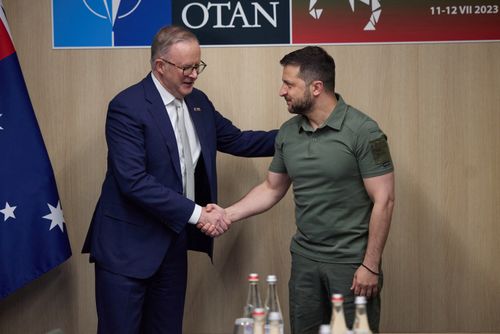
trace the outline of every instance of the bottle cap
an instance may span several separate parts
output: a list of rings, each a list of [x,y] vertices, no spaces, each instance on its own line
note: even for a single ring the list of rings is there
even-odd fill
[[[252,325],[254,321],[252,318],[237,318],[235,321],[235,325],[242,325],[240,326],[247,325]]]
[[[341,294],[333,294],[331,298],[331,301],[334,302],[343,302],[344,300],[343,295]]]
[[[259,280],[259,274],[257,273],[250,273],[248,276],[248,281],[253,282],[258,282]]]
[[[356,296],[355,300],[355,304],[365,304],[367,303],[366,298],[367,297],[361,296]]]
[[[253,313],[252,311],[252,315],[255,317],[257,316],[261,316],[265,315],[265,309],[263,308],[254,308]]]
[[[270,312],[269,315],[269,321],[277,321],[281,320],[281,316],[279,312]]]
[[[330,325],[326,324],[322,324],[319,329],[319,334],[329,334],[331,333],[331,329]]]
[[[267,282],[270,283],[276,283],[277,281],[277,276],[275,275],[268,275],[267,278]]]

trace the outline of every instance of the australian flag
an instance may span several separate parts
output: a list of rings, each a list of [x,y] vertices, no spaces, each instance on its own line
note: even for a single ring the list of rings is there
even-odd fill
[[[10,34],[2,4],[0,0],[0,300],[14,291],[60,264],[71,256],[71,250],[52,168],[30,100]]]

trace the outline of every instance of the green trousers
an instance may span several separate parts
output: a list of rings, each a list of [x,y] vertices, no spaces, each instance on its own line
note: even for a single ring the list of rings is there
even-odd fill
[[[289,284],[289,299],[291,334],[317,334],[320,325],[330,323],[332,310],[331,299],[332,294],[341,293],[344,297],[344,312],[348,329],[352,328],[355,315],[354,293],[350,290],[355,272],[361,264],[328,263],[313,261],[292,252],[292,259],[291,274]],[[367,300],[367,312],[370,328],[375,333],[379,332],[380,312],[380,293],[383,283],[382,274],[379,278],[379,294]]]

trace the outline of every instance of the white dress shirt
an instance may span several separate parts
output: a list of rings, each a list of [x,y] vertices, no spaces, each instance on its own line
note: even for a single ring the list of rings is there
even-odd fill
[[[174,103],[176,99],[172,94],[165,89],[152,72],[152,78],[155,85],[160,94],[167,113],[171,122],[172,127],[174,130],[175,136],[177,143],[182,174],[184,178],[185,161],[182,154],[183,150],[182,143],[179,132],[177,128],[177,120],[178,116]],[[193,168],[195,168],[201,152],[201,146],[191,118],[184,100],[182,100],[182,107],[184,114],[185,123],[193,164]],[[200,218],[202,209],[197,203],[189,220],[189,223],[196,224]],[[183,184],[185,184],[185,180],[183,180]]]

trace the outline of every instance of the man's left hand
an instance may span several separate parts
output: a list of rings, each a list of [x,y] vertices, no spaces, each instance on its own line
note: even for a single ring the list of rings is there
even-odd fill
[[[375,274],[371,272],[361,265],[357,270],[354,275],[352,285],[350,289],[354,291],[354,295],[359,296],[365,296],[369,298],[378,294],[378,283],[379,277]]]

